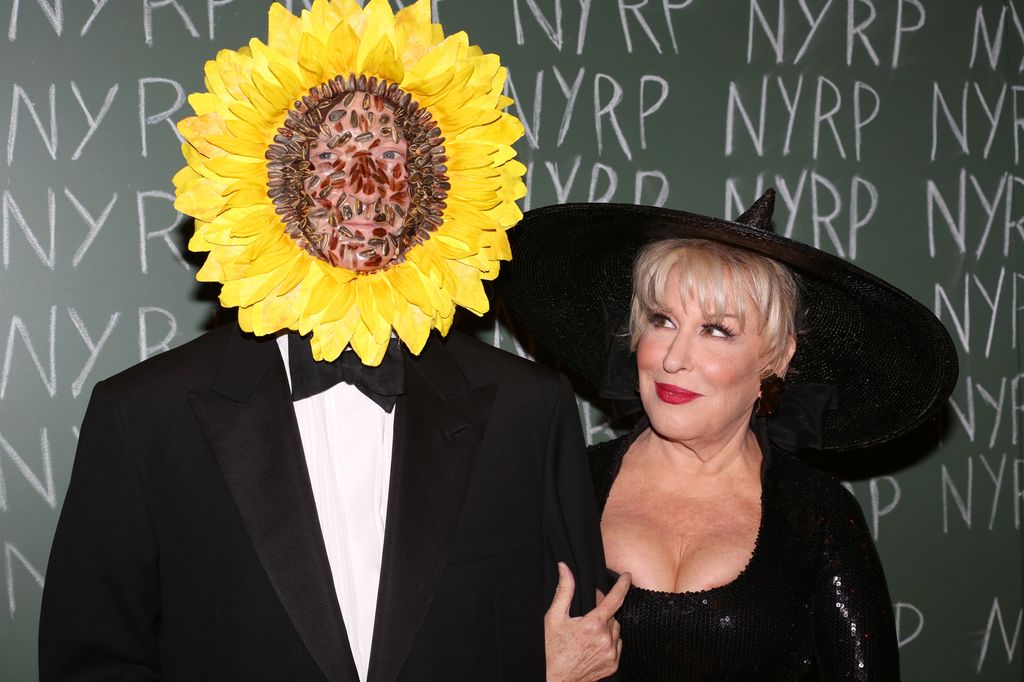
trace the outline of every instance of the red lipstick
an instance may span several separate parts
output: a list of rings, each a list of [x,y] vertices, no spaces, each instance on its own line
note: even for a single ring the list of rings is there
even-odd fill
[[[664,402],[676,405],[688,403],[702,396],[702,394],[696,393],[675,385],[655,382],[657,396]]]

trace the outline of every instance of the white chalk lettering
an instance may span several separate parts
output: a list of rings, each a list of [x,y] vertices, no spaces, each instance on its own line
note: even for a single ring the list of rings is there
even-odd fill
[[[45,251],[36,234],[31,230],[20,208],[9,191],[5,190],[0,200],[2,204],[3,242],[3,262],[5,270],[10,268],[11,224],[12,219],[17,223],[29,244],[40,260],[48,269],[54,270],[56,262],[56,208],[55,195],[52,189],[47,188],[47,207],[49,231],[49,248]]]
[[[1019,97],[1024,91],[1024,86],[1009,86],[1005,83],[1000,84],[998,90],[992,90],[992,86],[965,80],[960,90],[959,113],[954,115],[952,102],[954,98],[946,96],[938,84],[933,82],[932,113],[931,160],[938,158],[940,139],[940,128],[946,130],[955,142],[955,148],[949,153],[971,155],[972,141],[979,144],[983,138],[982,157],[988,159],[992,151],[995,139],[1003,121],[1007,121],[1011,128],[1014,142],[1014,164],[1020,160],[1021,132],[1024,127],[1024,108]],[[968,125],[972,117],[975,121],[982,120],[983,126]],[[1008,91],[1010,95],[1011,107],[1006,106]],[[982,117],[972,113],[976,105]],[[980,132],[984,137],[974,138]]]
[[[801,201],[805,194],[805,186],[809,178],[811,213],[812,237],[815,248],[821,248],[823,233],[838,256],[852,260],[857,257],[860,232],[870,223],[878,208],[879,198],[877,186],[865,178],[856,175],[851,178],[849,186],[847,208],[844,215],[844,201],[838,185],[828,178],[813,171],[802,170],[795,183],[788,182],[784,176],[775,175],[772,184],[787,211],[785,226],[782,234],[791,238],[799,214]],[[751,196],[745,196],[739,191],[736,178],[727,178],[725,188],[725,216],[732,217],[738,215],[765,190],[765,179],[763,174],[758,174],[755,184],[756,192]],[[848,236],[844,243],[836,226],[842,214],[847,224]],[[776,211],[776,219],[781,220],[781,212]]]
[[[1012,286],[1011,319],[1011,349],[1017,349],[1017,331],[1024,316],[1020,315],[1024,310],[1024,273],[1015,273],[1011,278]]]
[[[966,486],[967,490],[966,501],[955,484],[945,464],[941,465],[941,469],[943,524],[943,534],[949,534],[949,505],[948,498],[951,496],[968,530],[971,526],[973,491],[973,458],[967,457],[967,477]]]
[[[990,31],[990,25],[986,17],[984,5],[979,5],[976,11],[969,66],[974,67],[979,54],[979,47],[983,47],[990,68],[994,71],[998,69],[1002,55],[1007,29],[1007,17],[1008,11],[1020,45],[1024,45],[1024,25],[1013,2],[1007,2],[1001,6],[999,16],[995,23],[995,27]],[[1024,71],[1024,58],[1018,66],[1018,72]]]
[[[138,324],[139,334],[138,338],[140,357],[140,362],[152,356],[170,349],[170,343],[177,334],[177,322],[175,316],[167,310],[157,307],[140,307],[138,313]],[[166,320],[166,331],[160,341],[152,343],[149,336],[150,327],[148,319],[152,315],[158,315]]]
[[[642,8],[648,4],[648,0],[635,0],[631,3],[626,0],[617,0],[620,19],[627,52],[631,54],[633,51],[633,47],[628,15],[631,14],[636,22],[641,28],[648,39],[654,47],[658,54],[662,53],[661,46],[654,33],[641,12]]]
[[[554,22],[548,19],[535,0],[523,0],[539,25],[547,37],[560,52],[563,46],[562,13],[562,7],[561,0],[554,0]],[[513,12],[516,40],[516,44],[521,46],[525,44],[525,36],[521,19],[520,0],[513,0]],[[589,1],[585,10],[589,13]]]
[[[561,146],[569,129],[575,104],[585,75],[584,67],[579,68],[573,84],[569,86],[557,66],[553,64],[552,69],[566,102],[558,132],[557,142],[556,146]],[[535,122],[539,114],[539,107],[535,111]],[[535,102],[539,100],[539,96],[535,95]]]
[[[48,90],[49,116],[48,132],[34,104],[19,84],[12,85],[12,99],[7,142],[6,159],[9,167],[13,164],[15,143],[17,138],[20,104],[23,102],[33,120],[46,148],[52,159],[56,160],[57,156],[58,134],[56,111],[55,84],[51,83]]]
[[[928,232],[929,254],[934,258],[937,252],[936,239],[936,227],[937,215],[945,225],[959,254],[966,254],[968,246],[968,226],[975,227],[983,222],[977,217],[968,220],[969,199],[975,200],[984,217],[983,227],[974,250],[975,258],[980,259],[984,253],[992,229],[998,222],[1001,206],[1003,221],[1002,257],[1009,257],[1012,238],[1014,231],[1024,242],[1024,215],[1014,218],[1013,213],[1013,194],[1015,186],[1024,184],[1024,178],[1004,174],[997,177],[995,187],[987,193],[977,177],[962,168],[958,175],[955,200],[948,200],[937,182],[931,179],[926,181],[926,209]],[[969,196],[967,190],[968,180],[973,191]]]
[[[93,341],[84,322],[75,308],[69,308],[68,312],[72,322],[89,351],[89,356],[81,371],[72,383],[72,396],[76,398],[80,395],[90,372],[91,372],[100,353],[117,323],[120,313],[115,311],[110,317],[98,341]]]
[[[840,136],[834,120],[842,105],[842,98],[839,90],[832,81],[823,76],[819,76],[816,91],[814,110],[812,141],[812,155],[815,159],[819,158],[819,148],[821,125],[827,123],[831,131],[838,152],[841,158],[846,159],[846,153]],[[833,100],[831,106],[827,111],[823,111],[824,91],[826,85],[831,92]]]
[[[594,203],[604,203],[610,201],[614,195],[618,185],[618,179],[616,171],[611,167],[598,162],[593,165],[591,175],[588,197],[588,201]],[[607,185],[604,192],[599,196],[597,194],[597,189],[602,175],[607,179]]]
[[[511,70],[509,70],[504,87],[504,94],[514,100],[516,115],[522,123],[527,141],[532,149],[538,149],[540,132],[544,76],[543,71],[538,71],[535,80],[532,120],[527,118],[516,90],[512,76]]]
[[[170,6],[178,13],[186,29],[191,36],[198,39],[200,35],[191,19],[183,7],[179,4],[178,0],[142,0],[143,8],[143,21],[145,40],[145,45],[150,46],[154,45],[153,26],[153,10],[165,7]]]
[[[801,126],[801,130],[811,130],[812,158],[821,158],[824,145],[821,138],[829,136],[840,158],[847,159],[847,146],[840,131],[841,126],[852,136],[853,157],[861,161],[865,129],[878,118],[881,107],[881,99],[876,89],[861,81],[854,81],[847,103],[852,102],[852,107],[844,103],[842,92],[835,82],[821,75],[816,80],[810,126]],[[809,108],[811,104],[802,105],[804,79],[801,74],[791,86],[780,76],[774,76],[779,95],[777,104],[774,96],[769,98],[769,75],[762,76],[756,104],[745,102],[740,86],[735,81],[729,84],[726,107],[726,123],[725,156],[731,156],[736,150],[737,116],[757,155],[764,156],[766,124],[770,108],[772,117],[776,116],[779,103],[786,122],[782,151],[783,156],[788,156],[791,151],[796,120],[801,109]]]
[[[50,308],[48,332],[48,365],[44,368],[24,322],[19,316],[12,316],[6,343],[2,373],[0,377],[0,400],[5,399],[8,382],[11,372],[16,337],[20,337],[50,397],[55,397],[57,389],[57,384],[55,356],[56,319],[57,305]]]
[[[756,128],[750,115],[742,103],[739,92],[735,82],[730,82],[727,105],[725,153],[727,157],[732,155],[734,150],[733,146],[735,114],[738,110],[758,156],[764,156],[764,140],[767,86],[767,76],[762,78],[758,121]]]
[[[780,95],[787,113],[787,121],[786,130],[783,148],[783,156],[788,156],[791,150],[791,144],[792,136],[796,114],[797,103],[799,100],[803,84],[803,74],[798,77],[795,90],[791,95],[787,90],[784,81],[781,77],[777,77],[776,79]]]
[[[846,0],[842,2],[827,0],[815,10],[809,6],[808,0],[796,0],[807,28],[787,20],[787,0],[777,0],[775,12],[771,15],[764,9],[772,4],[766,0],[749,0],[747,43],[747,63],[753,63],[755,56],[755,43],[764,39],[776,64],[785,62],[788,54],[792,54],[791,63],[798,64],[808,53],[814,38],[820,36],[818,43],[826,47],[842,49],[846,66],[852,66],[858,55],[864,55],[871,64],[878,66],[882,64],[882,56],[868,32],[874,32],[875,42],[884,29],[882,23],[893,21],[889,35],[893,35],[892,52],[885,61],[894,69],[898,66],[904,35],[922,29],[925,21],[925,11],[919,0],[896,0],[896,11],[879,14],[875,0]],[[835,32],[822,29],[824,20],[833,5],[846,5],[846,12],[842,17],[845,41],[835,40]],[[800,39],[799,46],[794,53],[787,51],[786,37]],[[910,18],[911,11],[904,11],[904,4],[911,5],[916,12],[914,17]],[[803,31],[802,35],[793,35],[793,30]],[[839,8],[833,14],[843,11]]]
[[[186,100],[184,89],[178,82],[170,79],[158,77],[151,77],[138,80],[139,112],[139,117],[141,141],[141,153],[143,157],[147,157],[148,149],[147,126],[154,125],[161,122],[166,122],[180,143],[184,141],[175,127],[174,116]],[[155,84],[170,85],[175,93],[175,100],[173,105],[155,114],[148,113],[147,104],[147,88]]]
[[[966,529],[971,531],[974,518],[974,502],[978,502],[981,509],[988,499],[989,520],[985,528],[989,531],[996,530],[1001,509],[1012,508],[1012,522],[1014,530],[1020,530],[1022,521],[1024,482],[1021,478],[1021,469],[1024,459],[1011,457],[1004,452],[974,455],[966,457],[966,478],[956,482],[949,466],[942,465],[941,481],[942,493],[943,533],[949,533],[951,513],[954,507],[963,521]],[[995,410],[997,420],[1005,409],[986,392],[979,391]],[[975,460],[979,461],[986,475],[974,480]],[[1008,500],[1007,505],[1002,504],[1004,498]],[[1005,384],[1013,385],[1004,379]]]
[[[869,480],[869,486],[871,506],[872,533],[875,540],[879,539],[879,522],[882,516],[892,513],[899,503],[902,492],[898,482],[893,476],[883,476]],[[885,483],[891,490],[889,500],[883,505],[881,501],[880,483]]]
[[[657,206],[664,206],[668,199],[669,195],[669,182],[667,176],[662,172],[657,170],[647,171],[640,170],[636,173],[634,187],[634,204],[647,204]],[[653,179],[658,181],[659,185],[657,196],[652,202],[644,198],[644,187],[646,179]]]
[[[640,104],[641,110],[639,116],[639,125],[641,148],[646,150],[646,119],[659,110],[666,100],[669,93],[669,85],[667,81],[660,76],[646,74],[641,77],[640,84]],[[653,83],[658,85],[659,93],[656,101],[649,106],[645,106],[645,86],[649,83]]]
[[[984,455],[980,455],[979,457],[986,472],[992,480],[994,487],[990,518],[988,528],[990,531],[994,529],[1006,465],[1007,458],[1004,453],[1000,460],[998,474],[995,473]],[[1005,378],[1001,387],[1005,389]],[[1001,415],[1001,409],[996,413]],[[1003,397],[1001,394],[1000,400],[1001,402]]]
[[[921,633],[924,626],[924,615],[922,611],[912,604],[905,602],[896,602],[893,605],[898,643],[899,649],[916,639]],[[904,627],[907,623],[903,616],[904,611],[908,612],[912,615],[916,622],[912,631],[908,634],[904,634]]]
[[[179,212],[174,211],[174,220],[165,227],[155,231],[149,231],[147,227],[146,200],[155,198],[165,200],[173,206],[174,196],[167,192],[155,190],[153,191],[136,192],[139,233],[139,247],[140,265],[142,273],[148,273],[148,256],[147,245],[150,239],[160,238],[171,252],[175,259],[187,270],[191,268],[178,246],[171,237],[171,233],[178,227],[180,221],[183,217]]]
[[[864,31],[873,23],[878,16],[872,0],[847,0],[847,6],[848,10],[846,40],[846,65],[852,65],[855,44],[854,39],[858,39],[874,65],[878,66],[880,62],[878,55]],[[856,17],[858,5],[866,7],[868,12],[867,17],[858,22]]]
[[[573,164],[567,179],[563,182],[559,174],[557,162],[546,161],[545,165],[555,186],[557,201],[559,203],[566,203],[581,162],[581,155],[576,155],[573,160]]]
[[[926,21],[926,14],[924,6],[917,0],[898,0],[897,5],[897,13],[892,59],[890,64],[893,69],[898,68],[904,34],[914,32],[923,28]],[[917,15],[916,23],[912,25],[908,24],[904,24],[904,5],[913,5]]]
[[[1012,635],[1008,633],[1000,604],[999,598],[995,596],[989,615],[976,668],[976,672],[980,674],[986,660],[994,629],[998,625],[1002,643],[1008,663],[1012,662],[1017,650],[1021,628],[1024,609],[1018,609]]]
[[[72,266],[77,268],[80,263],[107,220],[116,201],[118,196],[115,191],[110,200],[97,218],[92,215],[69,189],[65,187],[64,192],[66,197],[89,226],[89,230],[84,240],[76,251],[72,260]]]
[[[1019,422],[1022,421],[1019,414],[1024,413],[1024,401],[1022,401],[1021,382],[1024,378],[1024,371],[1013,377],[1010,384],[1011,412],[1010,418],[1011,428],[1011,445],[1017,445],[1019,441]]]
[[[9,442],[0,433],[0,448],[12,462],[16,468],[35,491],[39,494],[50,509],[56,509],[57,499],[53,476],[52,458],[47,430],[44,426],[40,431],[39,437],[41,466],[41,477],[37,475]],[[7,511],[6,490],[3,472],[0,468],[0,511]]]
[[[694,0],[684,0],[676,5],[668,0],[662,0],[662,6],[666,25],[670,38],[674,53],[678,55],[679,51],[672,17],[672,12],[687,8]]]
[[[95,117],[90,112],[83,98],[76,82],[72,81],[71,86],[72,91],[82,110],[86,118],[88,125],[88,130],[75,150],[71,157],[72,161],[80,158],[83,149],[96,131],[109,111],[119,87],[116,83],[109,89],[102,105],[98,113]]]
[[[776,18],[776,24],[773,30],[758,0],[750,0],[749,8],[747,58],[747,64],[751,63],[753,58],[754,33],[755,29],[755,19],[768,39],[775,57],[776,63],[782,63],[784,54],[785,5],[784,0],[778,0]]]
[[[972,379],[969,374],[965,379],[966,414],[957,402],[952,396],[948,399],[948,403],[972,442],[975,440],[976,417],[974,399],[974,392],[972,384]]]
[[[22,553],[11,543],[5,541],[4,554],[6,566],[6,583],[10,618],[14,617],[16,610],[15,587],[14,577],[15,567],[15,559],[20,564],[23,570],[27,571],[40,589],[44,586],[43,573],[32,565]]]
[[[210,41],[215,41],[215,12],[216,8],[231,4],[234,0],[207,0],[207,13],[209,34],[208,34]]]
[[[63,0],[53,0],[52,4],[44,0],[36,0],[36,3],[52,27],[57,37],[61,36],[63,29]],[[11,42],[15,41],[17,37],[18,20],[21,0],[12,0],[9,24],[8,37]]]
[[[603,127],[602,120],[607,117],[622,150],[627,159],[632,160],[632,154],[627,140],[618,121],[615,111],[623,98],[623,90],[620,84],[610,75],[599,73],[595,75],[594,88],[594,122],[599,155],[603,153]],[[601,87],[601,82],[609,82],[612,87],[612,96],[607,102],[602,102]]]
[[[92,0],[94,6],[92,12],[82,27],[80,33],[81,37],[85,35],[100,12],[107,4],[109,0]]]

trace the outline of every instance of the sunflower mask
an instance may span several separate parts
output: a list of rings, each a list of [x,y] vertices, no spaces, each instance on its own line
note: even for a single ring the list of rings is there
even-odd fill
[[[415,354],[420,352],[433,328],[447,334],[457,305],[482,315],[489,307],[481,281],[496,278],[500,261],[511,258],[505,231],[522,217],[515,200],[525,195],[524,169],[510,146],[524,131],[518,119],[502,111],[512,101],[501,94],[506,74],[496,55],[486,55],[461,32],[447,37],[430,19],[430,0],[421,0],[394,15],[387,0],[370,0],[363,10],[352,0],[318,0],[298,18],[276,3],[270,8],[268,43],[254,39],[239,51],[223,50],[205,66],[206,91],[189,96],[196,115],[179,122],[187,166],[175,175],[176,209],[195,218],[196,230],[188,248],[209,254],[196,278],[222,283],[220,304],[237,308],[240,327],[261,336],[289,328],[310,336],[314,358],[333,361],[349,344],[366,365],[380,363],[393,331]]]

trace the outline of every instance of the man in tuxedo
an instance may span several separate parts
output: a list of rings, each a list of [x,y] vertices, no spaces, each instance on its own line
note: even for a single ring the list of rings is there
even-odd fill
[[[458,46],[464,36],[441,39],[429,22],[429,0],[422,0],[393,17],[385,0],[359,5],[318,0],[301,19],[274,5],[269,41],[208,64],[208,92],[190,98],[198,115],[181,123],[189,166],[175,177],[179,208],[197,218],[191,249],[210,252],[199,277],[223,282],[222,304],[239,307],[239,319],[98,384],[90,400],[49,563],[41,616],[40,669],[42,680],[313,680],[386,682],[424,680],[543,680],[545,666],[545,612],[556,588],[556,562],[565,562],[577,581],[570,611],[578,616],[591,610],[607,578],[574,395],[557,373],[448,330],[454,305],[487,306],[479,279],[493,276],[508,247],[504,230],[517,220],[522,171],[508,147],[522,128],[505,112],[497,63]],[[368,73],[394,73],[394,55],[414,62],[430,91],[404,90],[374,75],[317,81],[310,60],[329,45],[332,68],[357,54]],[[279,114],[280,127],[263,153],[252,134],[280,91],[300,86]],[[447,110],[437,84],[449,82],[428,68],[460,73],[457,109]],[[598,620],[612,653],[617,644],[607,605]],[[477,149],[484,139],[490,156],[460,159],[457,149]],[[334,39],[374,39],[378,47],[367,50]],[[473,101],[495,109],[473,124]],[[473,87],[485,87],[478,100],[461,97]],[[298,55],[303,70],[287,66],[288,55]],[[459,129],[472,131],[472,140],[459,144]]]
[[[544,680],[543,618],[553,590],[555,561],[567,561],[577,580],[573,612],[589,611],[603,562],[575,403],[570,387],[554,373],[456,333],[431,339],[418,358],[404,351],[405,389],[394,407],[393,448],[378,594],[364,662],[368,673],[359,677],[319,519],[312,481],[279,343],[244,334],[232,323],[96,385],[83,426],[71,484],[63,508],[47,575],[42,616],[40,660],[41,679],[210,680]]]

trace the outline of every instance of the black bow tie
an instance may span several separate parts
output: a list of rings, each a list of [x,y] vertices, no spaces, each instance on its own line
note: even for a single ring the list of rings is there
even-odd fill
[[[375,367],[364,365],[355,352],[345,351],[333,362],[317,361],[313,359],[309,341],[294,333],[288,333],[288,353],[293,402],[324,392],[341,381],[353,385],[388,413],[392,411],[399,396],[405,393],[404,368],[400,341],[392,339],[380,364]]]

